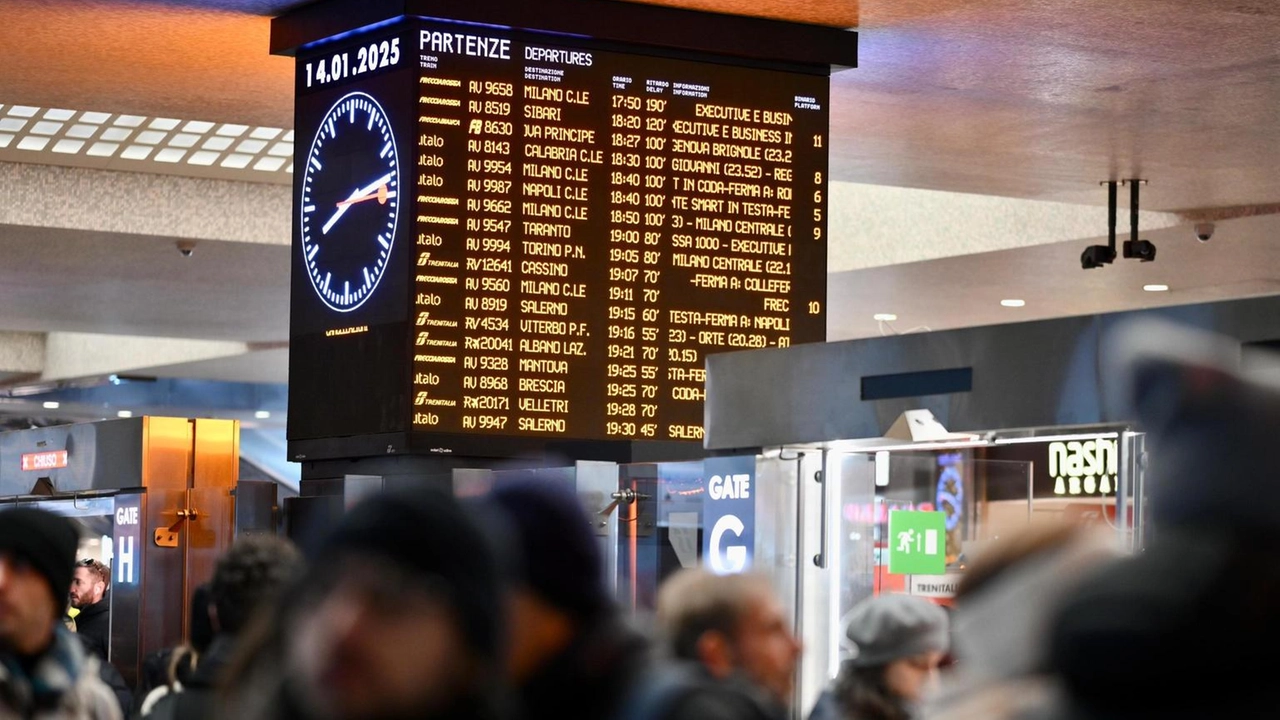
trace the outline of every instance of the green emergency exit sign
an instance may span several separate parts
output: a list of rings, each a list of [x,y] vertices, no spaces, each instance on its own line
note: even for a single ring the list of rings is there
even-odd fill
[[[909,511],[889,511],[889,572],[896,574],[925,575],[945,575],[946,558],[945,516],[943,512]]]

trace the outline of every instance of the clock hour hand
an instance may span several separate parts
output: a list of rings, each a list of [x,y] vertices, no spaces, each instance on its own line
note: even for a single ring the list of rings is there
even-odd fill
[[[375,191],[381,186],[389,182],[392,177],[392,174],[387,174],[372,183],[364,187],[354,190],[349,196],[346,201],[337,202],[337,210],[334,214],[322,227],[322,234],[327,234],[332,227],[346,212],[354,200]]]

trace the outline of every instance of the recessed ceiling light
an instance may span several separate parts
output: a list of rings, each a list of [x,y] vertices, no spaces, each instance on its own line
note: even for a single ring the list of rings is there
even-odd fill
[[[147,146],[137,145],[130,145],[121,153],[121,157],[132,160],[145,160],[150,154],[153,148]]]
[[[122,418],[129,418],[133,416],[132,411],[128,410],[121,410],[117,412],[117,417]]]
[[[282,128],[262,127],[257,127],[250,134],[251,137],[255,139],[266,140],[271,140],[278,136],[282,132]]]
[[[214,127],[214,123],[206,121],[193,121],[186,122],[182,131],[187,132],[201,134],[206,133]]]
[[[17,132],[23,129],[26,125],[28,121],[14,118],[5,118],[0,120],[0,130],[12,132]]]
[[[213,151],[224,151],[232,144],[233,139],[224,137],[210,137],[202,144],[202,148]]]
[[[891,322],[897,320],[897,315],[890,313],[878,313],[873,315],[873,319],[877,321],[884,322]]]
[[[10,107],[8,111],[9,115],[20,117],[34,117],[40,108],[28,106],[15,106]]]
[[[254,166],[255,170],[271,172],[278,171],[285,161],[283,158],[269,157],[262,157]]]
[[[255,154],[261,151],[267,144],[265,141],[248,139],[240,142],[236,149],[237,152],[251,154]]]
[[[51,410],[60,408],[60,403],[56,401],[46,401],[43,404],[43,408]]]
[[[70,119],[75,116],[76,112],[77,111],[66,109],[53,108],[46,111],[44,117],[51,120],[65,121]]]
[[[220,153],[208,151],[197,151],[190,156],[187,161],[189,164],[203,166],[211,166],[219,157]]]
[[[253,156],[241,154],[230,154],[225,157],[220,164],[221,166],[236,169],[243,169],[253,160]]]
[[[72,154],[78,153],[85,144],[83,140],[79,140],[63,138],[57,141],[52,149],[53,153]]]
[[[166,132],[152,130],[148,130],[139,133],[135,138],[135,142],[148,145],[154,145],[160,143],[166,136]]]
[[[43,121],[39,121],[34,124],[30,131],[35,134],[44,135],[54,135],[58,133],[63,126],[63,122]]]
[[[1000,304],[1005,307],[1016,308],[1025,306],[1026,303],[1025,300],[1019,299],[1003,299]]]
[[[172,118],[155,118],[150,122],[148,127],[152,129],[167,131],[172,130],[178,126],[181,122],[180,120]]]
[[[1165,292],[1169,290],[1169,286],[1165,284],[1147,284],[1143,286],[1143,290],[1149,292]]]
[[[47,137],[27,136],[20,140],[17,147],[22,150],[37,151],[42,151],[48,144],[51,139]]]
[[[114,142],[121,141],[129,137],[132,131],[125,128],[112,127],[104,130],[101,135],[101,139]]]
[[[233,137],[237,137],[243,134],[249,129],[248,126],[239,124],[224,124],[216,130],[216,134],[219,135]]]
[[[108,113],[96,112],[83,112],[80,119],[83,122],[94,124],[101,124],[111,117]]]
[[[179,133],[170,138],[168,144],[174,147],[183,148],[189,148],[194,146],[200,139],[199,135],[184,133]]]
[[[85,154],[96,157],[109,157],[113,155],[119,147],[117,143],[99,142],[95,142]]]
[[[115,125],[129,128],[137,127],[144,122],[145,118],[141,116],[131,115],[119,115],[114,122]]]
[[[93,136],[97,132],[98,127],[87,124],[74,124],[66,133],[67,137],[80,138],[88,138]]]
[[[8,146],[13,140],[15,136],[10,134],[0,134],[0,148],[4,148]]]
[[[255,418],[260,419],[267,419],[271,417],[271,412],[264,410],[259,410],[254,413]]]
[[[171,163],[177,163],[185,156],[187,151],[174,148],[163,148],[154,156],[154,160],[158,162]]]
[[[287,157],[292,155],[294,150],[293,144],[291,143],[280,142],[272,146],[270,150],[268,150],[268,154],[274,156]]]

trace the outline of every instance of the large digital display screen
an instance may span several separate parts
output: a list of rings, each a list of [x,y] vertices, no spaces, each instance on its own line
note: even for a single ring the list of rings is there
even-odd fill
[[[395,367],[365,368],[402,384],[392,396],[404,399],[404,422],[392,427],[427,435],[469,434],[595,440],[702,440],[705,357],[717,353],[825,340],[828,76],[653,54],[647,50],[465,25],[415,21],[405,27],[299,56],[294,255],[294,334],[307,348],[306,364],[323,364],[328,350],[370,345],[364,335],[393,332],[405,356]],[[394,294],[390,314],[378,294]],[[351,397],[351,403],[377,403],[377,398]]]

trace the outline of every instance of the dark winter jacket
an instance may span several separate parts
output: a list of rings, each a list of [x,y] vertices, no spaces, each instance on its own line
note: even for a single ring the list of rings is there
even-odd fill
[[[108,660],[110,625],[109,598],[104,595],[103,599],[98,602],[81,609],[75,619],[76,627],[76,632],[88,652],[103,662]]]
[[[618,716],[627,695],[644,674],[648,656],[646,641],[618,618],[607,615],[574,640],[569,647],[532,678],[518,692],[517,701],[522,709],[521,716],[527,720],[554,718],[558,720],[610,720]]]
[[[666,664],[647,677],[641,689],[630,698],[624,720],[785,720],[788,709],[741,675],[722,680],[714,679],[700,664],[689,662],[674,662]]]
[[[225,670],[235,653],[235,639],[227,635],[219,635],[214,640],[194,671],[178,691],[171,692],[160,699],[145,717],[154,720],[212,720],[220,716],[220,706],[219,683]]]

